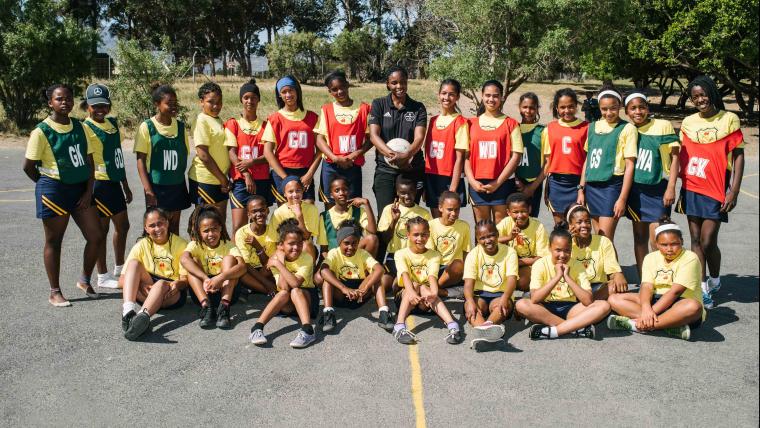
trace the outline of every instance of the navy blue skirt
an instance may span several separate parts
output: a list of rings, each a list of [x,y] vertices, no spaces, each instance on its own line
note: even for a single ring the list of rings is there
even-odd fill
[[[580,183],[580,176],[569,174],[552,174],[547,178],[548,182],[547,194],[548,200],[548,209],[553,213],[564,214],[570,205],[576,203],[578,195],[578,189],[577,187]]]
[[[494,193],[482,193],[474,191],[471,187],[468,190],[471,204],[475,206],[497,206],[506,204],[506,200],[510,195],[516,191],[515,179],[507,179]]]
[[[650,223],[657,222],[662,216],[671,214],[671,206],[663,206],[663,198],[668,184],[668,180],[662,180],[660,183],[652,185],[639,184],[634,182],[631,189],[627,203],[626,216],[634,222],[643,222]]]
[[[591,216],[596,217],[614,217],[614,206],[621,194],[623,183],[623,176],[614,176],[605,182],[590,182],[586,183],[585,192],[585,199]]]
[[[432,208],[437,208],[439,204],[440,194],[449,189],[452,177],[429,173],[424,175],[424,194],[427,207]],[[466,206],[467,200],[464,182],[466,180],[464,177],[460,179],[457,190],[460,200],[461,206]]]

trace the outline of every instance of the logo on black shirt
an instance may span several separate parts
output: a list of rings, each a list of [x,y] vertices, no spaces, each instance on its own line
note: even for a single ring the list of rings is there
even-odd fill
[[[416,113],[412,112],[408,112],[404,114],[404,120],[408,122],[413,122],[416,118]]]

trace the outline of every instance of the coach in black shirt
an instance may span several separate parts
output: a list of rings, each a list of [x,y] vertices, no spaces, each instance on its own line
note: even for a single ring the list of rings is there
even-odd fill
[[[386,86],[390,92],[387,96],[373,100],[369,118],[370,138],[377,151],[373,189],[376,198],[378,217],[382,214],[383,209],[395,200],[395,181],[400,175],[416,182],[417,192],[416,200],[418,204],[422,194],[424,171],[424,160],[421,148],[424,142],[427,122],[427,112],[423,104],[410,98],[407,94],[408,73],[405,69],[395,66],[390,68],[387,74]],[[408,153],[398,153],[389,148],[385,143],[395,138],[402,138],[412,143]],[[398,169],[391,166],[384,160],[386,155]]]

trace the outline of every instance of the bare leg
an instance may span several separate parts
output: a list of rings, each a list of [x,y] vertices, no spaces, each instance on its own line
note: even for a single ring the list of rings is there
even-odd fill
[[[114,259],[116,265],[124,265],[127,237],[130,226],[128,215],[128,211],[126,210],[115,215],[111,219],[114,225],[114,230],[112,238],[112,243],[114,250]],[[106,236],[104,233],[104,241]]]
[[[501,324],[506,321],[507,317],[503,315],[499,309],[500,303],[499,299],[493,299],[490,304],[488,310],[489,314],[488,317],[488,321],[490,321],[494,324]],[[513,305],[510,299],[508,306],[508,313],[514,310]]]
[[[697,217],[687,216],[691,240],[691,250],[696,253],[700,261],[702,268],[702,275],[701,279],[705,278],[706,267],[705,258],[705,253],[703,245],[701,241],[703,235],[702,230],[704,220]]]
[[[521,266],[518,271],[519,279],[517,285],[517,289],[520,291],[526,292],[530,291],[530,281],[532,266]]]
[[[641,270],[644,258],[649,252],[650,227],[651,223],[639,222],[632,222],[634,242],[634,251],[639,277],[641,276]]]
[[[168,218],[169,222],[169,232],[179,236],[181,213],[181,211],[172,211],[167,213]]]
[[[542,305],[534,303],[528,299],[524,298],[517,301],[516,306],[517,311],[525,318],[534,323],[547,325],[550,326],[556,326],[565,321],[552,313]]]
[[[232,226],[233,229],[231,235],[245,225],[246,225],[247,221],[246,210],[243,208],[231,208]]]
[[[464,268],[464,264],[462,260],[458,259],[454,260],[447,266],[439,279],[439,296],[446,297],[448,294],[445,289],[446,287],[450,287],[455,285],[462,281]]]
[[[95,208],[93,206],[83,210],[77,210],[72,213],[72,217],[82,233],[86,241],[83,257],[82,272],[87,275],[91,274],[97,261],[99,246],[104,239],[100,225],[99,219]],[[88,290],[93,287],[88,287]]]
[[[374,257],[376,257],[379,246],[379,239],[377,235],[371,234],[362,237],[359,244],[359,247],[364,249],[368,252]]]
[[[491,207],[482,205],[478,206],[474,205],[472,206],[474,218],[476,222],[483,220],[487,220],[491,219]]]
[[[58,290],[54,295],[51,291],[51,299],[57,303],[62,303],[66,301],[60,290],[60,260],[62,243],[69,220],[69,215],[64,215],[43,219],[43,224],[45,236],[45,241],[43,255],[43,259],[51,290]]]
[[[563,335],[569,333],[596,323],[600,321],[610,313],[610,306],[608,302],[603,300],[595,300],[588,306],[578,303],[569,310],[567,320],[556,326],[558,335]]]
[[[257,322],[265,325],[277,314],[281,311],[284,306],[290,302],[290,292],[285,290],[279,290],[272,299],[269,303],[264,309],[258,319]]]
[[[432,310],[447,324],[453,322],[454,320],[451,314],[441,299],[435,294],[435,298],[431,306]],[[424,286],[420,288],[421,294],[424,297],[430,296],[432,292],[428,287]]]
[[[612,217],[600,217],[597,219],[598,225],[597,232],[601,235],[606,236],[609,240],[614,242],[614,237],[616,229],[619,219]]]
[[[718,245],[718,235],[722,224],[718,221],[705,219],[702,224],[701,233],[701,239],[700,239],[705,258],[705,265],[702,269],[707,268],[706,272],[709,272],[711,277],[718,277],[720,274],[721,256],[721,252]]]
[[[110,221],[110,217],[99,217],[100,225],[102,233],[103,238],[100,242],[98,250],[98,256],[96,264],[98,274],[104,274],[108,272],[107,261],[107,236],[109,231]]]
[[[490,313],[489,311],[489,307],[484,300],[476,296],[475,301],[478,311],[474,316],[467,319],[471,326],[476,327],[482,325],[486,320]]]
[[[494,218],[494,222],[497,224],[502,220],[508,215],[507,206],[508,205],[499,205],[495,206],[491,206]]]
[[[292,302],[293,302],[300,321],[302,325],[310,324],[311,320],[311,316],[309,308],[310,304],[310,298],[309,294],[300,288],[290,289],[290,294]]]

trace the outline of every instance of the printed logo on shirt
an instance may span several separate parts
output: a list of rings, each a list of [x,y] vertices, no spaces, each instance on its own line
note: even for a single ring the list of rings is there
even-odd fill
[[[674,271],[671,269],[661,269],[656,272],[655,279],[655,284],[672,284],[674,275]]]
[[[343,265],[339,270],[339,276],[344,279],[358,279],[360,276],[359,271],[357,267],[353,265]]]
[[[354,115],[350,113],[336,113],[335,116],[336,120],[340,123],[345,125],[346,124],[351,124],[354,119]]]
[[[480,278],[483,283],[491,285],[498,285],[502,283],[502,279],[500,271],[498,264],[492,263],[486,263],[481,266],[480,273]]]
[[[527,257],[531,256],[530,245],[531,247],[531,240],[520,232],[514,240],[510,242],[515,250],[519,258]]]
[[[219,255],[215,255],[211,256],[207,256],[206,258],[207,274],[217,274],[221,271],[222,267],[222,263],[223,257]]]
[[[403,117],[405,121],[409,122],[413,122],[416,118],[416,113],[412,112],[406,112]]]
[[[580,258],[576,260],[578,260],[583,266],[589,279],[595,278],[597,273],[595,260],[591,258],[581,259]]]
[[[455,236],[449,235],[443,236],[438,236],[435,243],[437,251],[444,257],[453,254],[457,240]]]
[[[385,117],[392,118],[392,116],[390,112],[384,112],[386,113],[382,116]]]
[[[168,278],[174,276],[174,270],[171,257],[165,257],[153,256],[153,261],[157,274],[164,277]]]
[[[718,129],[713,127],[714,128],[703,128],[698,130],[697,135],[697,140],[699,143],[706,144],[711,143],[718,140]]]
[[[410,270],[414,275],[416,278],[421,280],[422,281],[426,281],[428,277],[427,265],[423,264],[424,265],[412,265],[410,266]]]

